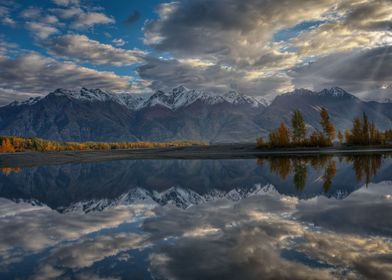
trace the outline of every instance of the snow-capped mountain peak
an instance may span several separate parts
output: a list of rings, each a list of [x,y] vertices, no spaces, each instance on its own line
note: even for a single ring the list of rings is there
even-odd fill
[[[112,101],[127,107],[130,109],[135,110],[139,109],[140,105],[145,101],[145,97],[143,96],[126,93],[122,93],[118,94],[100,89],[92,89],[82,88],[79,90],[71,90],[65,89],[59,88],[61,89],[57,89],[52,93],[47,96],[55,95],[53,96],[64,96],[68,98],[74,99],[86,102],[103,102]]]
[[[9,106],[17,106],[28,105],[32,105],[36,103],[42,99],[42,97],[30,97],[29,99],[22,101],[15,101],[9,104]]]
[[[355,99],[356,97],[347,92],[343,89],[338,87],[333,87],[329,89],[324,89],[320,91],[319,92],[301,88],[302,89],[296,89],[292,92],[287,94],[293,95],[300,96],[312,96],[325,97],[344,98]]]
[[[208,92],[203,90],[189,89],[183,86],[180,86],[175,88],[168,92],[158,91],[154,94],[144,103],[143,107],[153,107],[159,105],[168,108],[172,110],[176,110],[180,108],[186,107],[198,101],[208,105],[213,105],[222,103],[226,102],[235,105],[245,105],[247,104],[253,107],[265,106],[263,104],[254,98],[241,94],[235,91],[231,91],[223,94]]]
[[[157,90],[155,93],[148,97],[148,96],[126,93],[116,93],[100,89],[89,89],[85,88],[77,89],[69,89],[59,88],[47,95],[45,98],[58,97],[63,97],[84,102],[107,102],[112,101],[127,107],[133,111],[137,111],[146,108],[158,106],[164,107],[174,111],[191,105],[196,102],[200,102],[206,105],[213,105],[225,103],[236,105],[247,105],[256,108],[261,107],[265,107],[269,104],[263,98],[259,97],[257,98],[244,95],[236,91],[230,91],[226,93],[215,93],[197,89],[189,89],[181,85],[168,91]],[[23,102],[17,101],[10,104],[12,106],[27,105],[32,105],[44,98],[39,97],[31,98]]]
[[[324,95],[336,97],[354,98],[356,98],[355,97],[347,92],[343,89],[339,87],[333,87],[329,89],[325,89],[317,93],[320,95]]]

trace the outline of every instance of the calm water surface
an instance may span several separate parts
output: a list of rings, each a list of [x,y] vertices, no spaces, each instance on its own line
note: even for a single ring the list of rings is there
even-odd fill
[[[40,167],[27,169],[3,168],[0,174],[0,279],[392,279],[392,160],[389,155],[348,157],[280,157],[238,160],[142,160]]]

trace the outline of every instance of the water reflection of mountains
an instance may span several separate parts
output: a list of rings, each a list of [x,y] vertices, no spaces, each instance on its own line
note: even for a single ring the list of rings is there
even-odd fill
[[[343,198],[370,181],[378,182],[392,179],[392,162],[387,155],[371,155],[336,157],[318,155],[307,157],[276,157],[241,160],[153,160],[119,161],[102,163],[39,167],[28,169],[4,170],[0,176],[0,197],[16,200],[26,200],[44,204],[54,209],[61,210],[72,207],[76,204],[83,203],[83,207],[101,204],[94,210],[100,210],[111,203],[116,203],[121,197],[130,203],[135,200],[148,198],[162,205],[171,204],[185,208],[192,204],[216,198],[240,199],[259,192],[262,185],[272,185],[279,193],[298,197],[304,199],[322,195],[329,197]]]

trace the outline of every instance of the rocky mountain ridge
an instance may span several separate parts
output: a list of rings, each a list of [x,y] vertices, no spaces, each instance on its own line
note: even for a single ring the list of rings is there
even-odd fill
[[[366,112],[381,130],[392,128],[392,103],[366,102],[337,87],[316,92],[304,89],[298,89],[290,93],[279,95],[270,103],[265,100],[244,95],[234,91],[218,94],[200,90],[188,89],[180,85],[169,92],[159,91],[150,96],[143,96],[124,93],[114,93],[99,89],[88,89],[74,90],[58,89],[44,97],[31,98],[23,102],[14,102],[6,106],[0,107],[0,135],[10,135],[43,138],[64,141],[161,141],[183,139],[202,140],[212,142],[252,142],[259,136],[265,136],[282,121],[289,125],[292,112],[296,110],[302,111],[309,130],[319,129],[319,110],[324,106],[329,112],[332,120],[338,129],[346,129],[351,127],[352,119]]]

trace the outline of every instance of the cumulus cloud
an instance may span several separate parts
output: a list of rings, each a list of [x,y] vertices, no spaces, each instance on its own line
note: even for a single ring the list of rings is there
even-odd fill
[[[214,56],[228,63],[236,63],[253,64],[265,53],[270,52],[270,45],[274,32],[286,27],[290,27],[304,20],[319,19],[330,7],[335,2],[330,0],[316,1],[288,1],[290,2],[249,0],[241,1],[228,0],[220,1],[204,1],[173,2],[168,4],[162,4],[158,9],[159,19],[147,22],[145,26],[145,42],[159,50],[175,52],[180,55]]]
[[[102,24],[110,24],[115,22],[114,19],[102,13],[98,12],[85,12],[83,13],[78,15],[74,22],[71,25],[72,28],[79,29],[84,29],[92,27],[95,25]]]
[[[27,28],[32,34],[40,39],[45,39],[52,35],[53,34],[57,33],[60,31],[58,29],[47,24],[42,22],[28,22],[26,25]]]
[[[42,10],[38,8],[34,7],[29,7],[21,12],[21,17],[23,17],[26,21],[25,25],[27,30],[29,30],[32,35],[36,38],[41,39],[46,39],[52,35],[60,32],[59,27],[61,25],[57,17],[52,15],[47,14]]]
[[[56,5],[63,6],[75,5],[79,5],[79,0],[52,0]]]
[[[115,46],[120,47],[126,44],[126,40],[125,42],[122,38],[116,38],[118,39],[113,39],[112,42]]]
[[[138,72],[141,78],[153,81],[152,86],[155,89],[170,89],[181,84],[190,88],[201,89],[207,89],[214,92],[226,92],[230,90],[236,90],[251,95],[264,95],[273,94],[277,92],[284,92],[292,89],[291,78],[284,74],[271,74],[267,75],[262,71],[242,69],[216,64],[198,59],[184,59],[180,60],[172,59],[168,60],[152,58],[146,58],[146,63],[138,68]]]
[[[16,21],[12,18],[11,14],[11,10],[9,7],[5,6],[0,6],[0,20],[1,24],[13,27],[16,26]]]
[[[69,20],[71,21],[69,25],[70,28],[75,29],[82,30],[94,27],[95,25],[99,25],[112,24],[116,21],[111,17],[102,12],[101,12],[96,9],[90,9],[83,6],[79,5],[79,1],[67,0],[56,0],[58,5],[63,7],[49,9],[49,11],[55,14],[60,18],[64,20]]]
[[[388,46],[366,50],[333,54],[322,58],[308,65],[293,69],[290,74],[293,78],[293,82],[300,87],[312,88],[317,90],[335,85],[346,89],[352,92],[359,94],[359,96],[375,99],[381,99],[384,97],[391,97],[392,89],[391,91],[392,75],[389,70],[392,63],[392,48]]]
[[[121,66],[129,65],[141,62],[143,57],[146,55],[143,51],[135,50],[129,50],[116,48],[108,44],[103,44],[97,41],[90,39],[84,35],[63,35],[44,42],[43,45],[54,55],[84,62],[88,62],[93,64]]]
[[[323,86],[341,86],[362,97],[376,91],[383,93],[391,91],[388,80],[361,80],[361,75],[344,78],[351,72],[358,72],[356,63],[344,65],[345,73],[336,77],[317,71],[316,65],[324,69],[331,67],[331,62],[341,57],[347,62],[352,62],[359,52],[374,51],[392,45],[392,7],[389,0],[368,1],[356,0],[323,0],[319,1],[307,0],[280,1],[258,0],[196,0],[167,2],[157,6],[158,18],[146,21],[143,28],[144,43],[155,50],[156,58],[145,58],[134,50],[124,50],[89,39],[83,35],[70,35],[60,36],[49,42],[53,35],[64,32],[65,27],[83,32],[97,25],[114,24],[116,19],[104,13],[99,7],[88,7],[75,0],[52,0],[57,6],[46,11],[33,7],[24,10],[21,14],[26,20],[26,28],[49,49],[52,54],[94,64],[122,66],[144,61],[145,65],[139,68],[139,73],[143,79],[148,79],[155,88],[171,88],[182,84],[192,88],[204,88],[215,91],[238,90],[250,95],[267,95],[272,97],[278,93],[291,90],[295,87],[311,87],[319,89]],[[123,23],[132,24],[140,19],[140,12],[135,9]],[[311,72],[307,80],[298,73],[305,73],[306,65],[310,62],[314,62],[310,68],[315,69],[319,76]],[[112,44],[117,47],[125,46],[124,39],[113,39]],[[369,67],[375,71],[377,66],[369,63]],[[75,42],[77,37],[82,43],[79,47]],[[390,67],[386,59],[382,66]],[[349,54],[352,60],[346,58],[343,53]],[[170,59],[157,58],[161,56]]]
[[[259,94],[273,93],[262,90],[266,87],[272,91],[278,88],[283,90],[303,86],[286,76],[290,71],[310,61],[316,61],[328,55],[356,50],[370,49],[392,44],[392,38],[390,31],[392,24],[392,9],[389,0],[371,1],[350,0],[338,2],[326,0],[320,1],[268,1],[248,0],[242,1],[226,0],[220,1],[193,0],[184,2],[173,2],[161,4],[157,9],[159,19],[147,21],[144,27],[144,42],[158,51],[169,52],[178,61],[195,60],[206,61],[235,70],[237,84],[242,84],[241,88],[245,89],[260,86]],[[179,64],[178,72],[182,74],[182,80],[207,80],[211,74],[208,67],[189,70],[189,77],[182,71],[183,65]],[[273,36],[284,30],[297,29],[290,37],[276,42]],[[217,83],[230,84],[233,72],[227,71],[224,79],[217,79]],[[282,82],[280,86],[270,87],[271,76],[273,81],[278,77]],[[168,72],[173,71],[173,63],[161,63],[162,71],[164,65],[169,66]],[[166,80],[157,80],[152,84],[164,84]],[[306,26],[313,21],[319,24]],[[157,66],[155,61],[150,67]],[[331,81],[333,86],[338,85]]]
[[[128,76],[120,76],[110,72],[102,72],[88,68],[79,66],[73,63],[65,62],[59,62],[51,58],[45,57],[36,53],[28,53],[14,58],[0,57],[0,88],[3,88],[24,94],[46,94],[50,91],[60,87],[69,88],[85,86],[86,87],[103,88],[115,90],[132,90],[132,78]],[[13,100],[13,96],[8,97]]]

